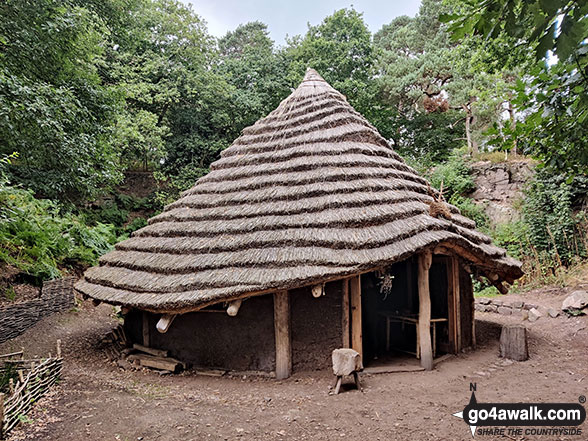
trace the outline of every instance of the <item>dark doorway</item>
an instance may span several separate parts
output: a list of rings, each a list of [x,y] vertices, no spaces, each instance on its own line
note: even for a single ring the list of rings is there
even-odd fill
[[[404,362],[408,359],[416,360],[418,351],[416,330],[418,322],[419,303],[417,282],[418,270],[416,258],[411,258],[395,264],[382,271],[368,273],[361,275],[362,307],[363,359],[366,366],[377,364]],[[430,270],[431,316],[432,321],[431,336],[435,336],[436,357],[449,350],[448,314],[448,289],[447,266],[444,257],[435,257]]]

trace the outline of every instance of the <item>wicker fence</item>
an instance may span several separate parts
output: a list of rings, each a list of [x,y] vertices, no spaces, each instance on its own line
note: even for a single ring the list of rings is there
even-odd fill
[[[58,340],[57,349],[57,356],[36,360],[12,359],[4,359],[0,355],[0,372],[17,372],[18,376],[16,383],[11,379],[8,394],[0,393],[0,439],[4,438],[16,425],[24,419],[33,406],[61,376],[62,363],[60,343]]]
[[[4,342],[21,334],[28,329],[36,324],[39,320],[56,312],[67,310],[71,308],[74,304],[74,295],[73,284],[76,279],[71,277],[47,282],[43,284],[40,297],[32,300],[0,308],[0,343]]]

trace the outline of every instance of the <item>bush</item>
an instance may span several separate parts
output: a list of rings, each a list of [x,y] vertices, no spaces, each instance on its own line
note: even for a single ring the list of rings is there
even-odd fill
[[[583,207],[588,191],[588,178],[579,175],[568,184],[564,176],[551,174],[544,169],[538,171],[526,190],[521,210],[522,216],[521,220],[496,226],[491,234],[496,244],[506,249],[510,255],[522,261],[525,275],[522,283],[531,285],[553,283],[561,283],[569,267],[586,258],[588,239],[587,232],[588,221]]]
[[[0,185],[0,255],[0,261],[15,266],[31,277],[37,282],[61,276],[60,268],[73,265],[89,266],[96,263],[99,256],[110,250],[116,241],[115,229],[111,226],[99,223],[95,227],[90,227],[84,223],[83,219],[70,213],[60,213],[58,205],[53,201],[36,199],[30,191],[4,185]]]

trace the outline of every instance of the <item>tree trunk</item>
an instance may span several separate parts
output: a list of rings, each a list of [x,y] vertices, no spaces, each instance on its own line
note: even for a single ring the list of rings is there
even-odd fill
[[[508,102],[507,100],[508,105],[509,119],[510,117],[511,126],[511,130],[515,131],[516,127],[516,121],[515,114],[511,99],[512,95],[511,96],[510,94]],[[518,141],[516,137],[515,137],[513,141],[513,147],[512,152],[515,156],[517,153],[517,147]]]
[[[465,121],[465,126],[467,145],[468,151],[472,154],[478,154],[479,151],[477,143],[472,136],[472,126],[475,122],[475,118],[471,109],[471,102],[466,105],[461,106],[466,114]]]
[[[503,326],[500,338],[500,357],[511,359],[517,361],[524,361],[529,359],[526,327],[519,325],[513,326]]]

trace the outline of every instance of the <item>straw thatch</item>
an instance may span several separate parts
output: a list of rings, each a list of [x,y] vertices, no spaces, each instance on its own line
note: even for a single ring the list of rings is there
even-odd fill
[[[102,301],[155,311],[182,312],[197,309],[205,305],[247,295],[317,283],[382,267],[403,259],[425,248],[445,243],[485,273],[510,282],[521,276],[520,263],[506,256],[505,251],[492,245],[488,237],[474,230],[474,222],[460,215],[455,206],[442,207],[442,216],[436,216],[433,208],[439,204],[439,195],[401,159],[371,125],[347,103],[345,97],[331,87],[314,70],[309,70],[300,86],[270,114],[245,130],[211,167],[211,172],[130,238],[118,244],[116,250],[101,257],[100,266],[89,269],[76,287],[82,293]]]

